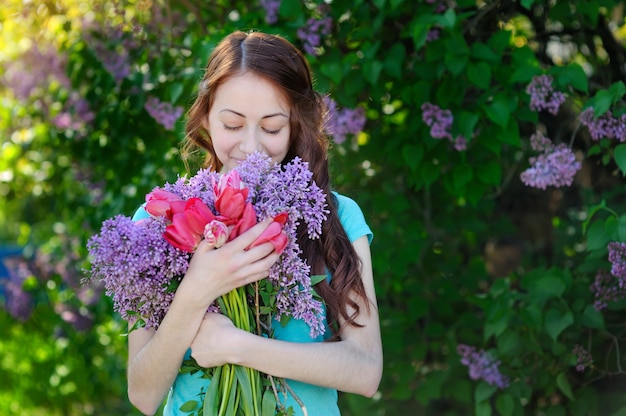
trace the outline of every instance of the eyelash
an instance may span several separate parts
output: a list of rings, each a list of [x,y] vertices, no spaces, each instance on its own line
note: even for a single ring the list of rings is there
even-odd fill
[[[264,132],[271,135],[276,135],[280,133],[281,129],[273,130],[271,130],[263,129]],[[240,129],[242,127],[240,126],[233,127],[226,125],[224,125],[224,128],[229,131],[236,131]]]

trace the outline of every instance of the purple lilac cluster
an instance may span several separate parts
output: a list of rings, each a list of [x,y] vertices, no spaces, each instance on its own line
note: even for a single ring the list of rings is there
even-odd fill
[[[332,28],[332,18],[329,16],[319,19],[315,18],[308,19],[306,25],[298,29],[297,34],[298,38],[302,40],[304,49],[308,54],[317,56],[319,53],[318,49],[322,42],[322,37],[330,35]]]
[[[281,4],[281,0],[260,0],[261,5],[265,11],[265,19],[266,23],[271,24],[275,24],[278,20],[278,12]]]
[[[303,259],[297,241],[296,228],[301,220],[306,223],[309,237],[313,239],[320,236],[323,222],[328,214],[325,194],[314,182],[307,163],[297,158],[283,166],[274,164],[270,158],[260,153],[254,153],[237,167],[242,180],[250,190],[249,197],[256,211],[258,221],[285,211],[290,216],[286,226],[289,242],[279,261],[270,268],[269,278],[277,289],[275,318],[279,321],[282,316],[289,316],[303,320],[309,325],[311,336],[315,337],[324,333],[325,323],[321,313],[323,307],[321,302],[313,298],[310,276],[310,267]],[[137,222],[123,216],[117,216],[104,222],[100,234],[90,239],[88,246],[92,259],[92,268],[89,272],[92,277],[104,281],[107,294],[113,298],[116,309],[126,320],[136,314],[145,319],[146,327],[157,326],[167,311],[174,294],[166,288],[172,280],[180,280],[186,271],[190,255],[171,246],[162,236],[165,225],[161,220],[151,218]],[[189,178],[179,178],[175,183],[166,183],[162,188],[185,199],[197,197],[210,207],[216,205],[213,185],[219,181],[220,174],[204,169]]]
[[[332,136],[335,143],[340,144],[344,142],[348,134],[356,136],[363,131],[366,121],[365,109],[361,107],[354,109],[338,109],[337,103],[331,98],[326,96],[324,100],[328,110],[328,118],[326,126],[326,131]]]
[[[499,371],[500,361],[495,359],[488,353],[483,350],[479,350],[475,347],[462,344],[457,345],[457,352],[461,357],[461,363],[469,368],[469,375],[472,380],[483,380],[492,386],[496,386],[501,389],[506,389],[509,385],[509,379]]]
[[[91,268],[87,271],[89,280],[102,280],[107,295],[113,299],[115,311],[119,312],[124,320],[140,319],[144,320],[146,328],[157,328],[168,310],[174,295],[168,288],[173,281],[180,280],[188,268],[190,254],[172,247],[162,236],[165,226],[163,221],[151,218],[135,222],[129,217],[119,215],[104,221],[99,234],[90,238],[87,245],[91,261]]]
[[[576,356],[577,361],[576,370],[582,372],[587,368],[592,367],[594,362],[590,352],[580,345],[576,344],[571,352]]]
[[[24,282],[31,274],[25,261],[10,259],[2,262],[7,266],[6,269],[8,272],[8,281],[4,284],[4,288],[6,299],[5,307],[8,313],[14,318],[23,322],[27,320],[31,316],[33,308],[32,295],[24,290]]]
[[[424,102],[421,107],[422,113],[422,118],[424,122],[430,129],[431,136],[436,139],[445,139],[449,140],[457,151],[462,151],[467,149],[467,138],[461,135],[454,137],[451,132],[454,119],[451,111],[447,109],[442,109],[438,106],[428,102]]]
[[[607,245],[608,251],[608,259],[611,264],[611,274],[617,278],[621,282],[626,282],[626,243],[613,241]]]
[[[183,108],[179,106],[174,106],[168,102],[162,102],[157,97],[151,96],[145,101],[144,107],[151,117],[153,118],[167,130],[173,130],[176,122],[179,119],[183,112]]]
[[[566,97],[562,92],[555,91],[552,85],[553,81],[553,77],[549,75],[543,74],[544,75],[535,76],[526,88],[526,92],[531,96],[530,106],[531,110],[536,111],[546,110],[551,114],[557,114],[561,104],[565,101]]]
[[[601,270],[598,272],[594,281],[590,286],[590,290],[594,295],[595,300],[594,307],[598,310],[603,310],[611,303],[626,298],[626,243],[612,241],[607,245],[608,253],[608,259],[611,264],[611,271]]]
[[[599,270],[594,281],[590,286],[590,290],[593,294],[595,299],[594,304],[594,308],[599,311],[607,308],[610,303],[626,298],[626,286],[621,282],[607,270]]]
[[[614,117],[610,111],[607,112],[596,118],[594,110],[592,107],[588,107],[579,116],[581,124],[587,127],[592,139],[595,140],[599,140],[603,138],[614,139],[618,140],[620,143],[626,141],[626,114],[623,114],[619,117]]]
[[[538,132],[530,138],[532,149],[541,153],[537,156],[529,159],[531,167],[521,173],[520,177],[523,183],[529,186],[545,190],[549,186],[553,186],[558,187],[571,185],[576,174],[581,168],[581,163],[577,160],[575,155],[571,149],[564,144],[555,145],[541,133]]]

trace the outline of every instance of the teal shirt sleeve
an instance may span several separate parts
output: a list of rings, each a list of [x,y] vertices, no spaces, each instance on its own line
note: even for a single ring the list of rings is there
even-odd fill
[[[337,200],[338,210],[338,216],[347,234],[350,241],[353,242],[363,236],[367,236],[369,243],[371,244],[373,237],[373,233],[367,223],[361,209],[357,203],[349,197],[333,192],[333,194]]]
[[[145,211],[144,204],[137,209],[132,218],[133,221],[138,221],[144,219],[151,217],[150,216],[146,210]]]

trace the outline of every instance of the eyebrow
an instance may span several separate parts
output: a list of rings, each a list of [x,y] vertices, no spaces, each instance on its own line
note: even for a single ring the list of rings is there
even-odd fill
[[[279,113],[275,113],[263,116],[262,119],[273,118],[271,117],[282,116],[288,118],[290,118],[285,114],[281,112],[277,112]],[[243,118],[247,118],[246,117],[245,115],[234,110],[228,109],[224,109],[220,111],[220,113],[225,112],[230,112],[234,114]]]

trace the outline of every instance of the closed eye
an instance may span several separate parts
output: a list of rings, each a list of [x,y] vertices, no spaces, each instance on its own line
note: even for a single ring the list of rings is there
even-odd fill
[[[263,128],[263,131],[268,134],[275,135],[279,134],[281,130],[282,129],[270,130]]]
[[[242,126],[231,126],[224,124],[224,129],[227,130],[232,131],[236,131],[242,128],[240,127]]]

